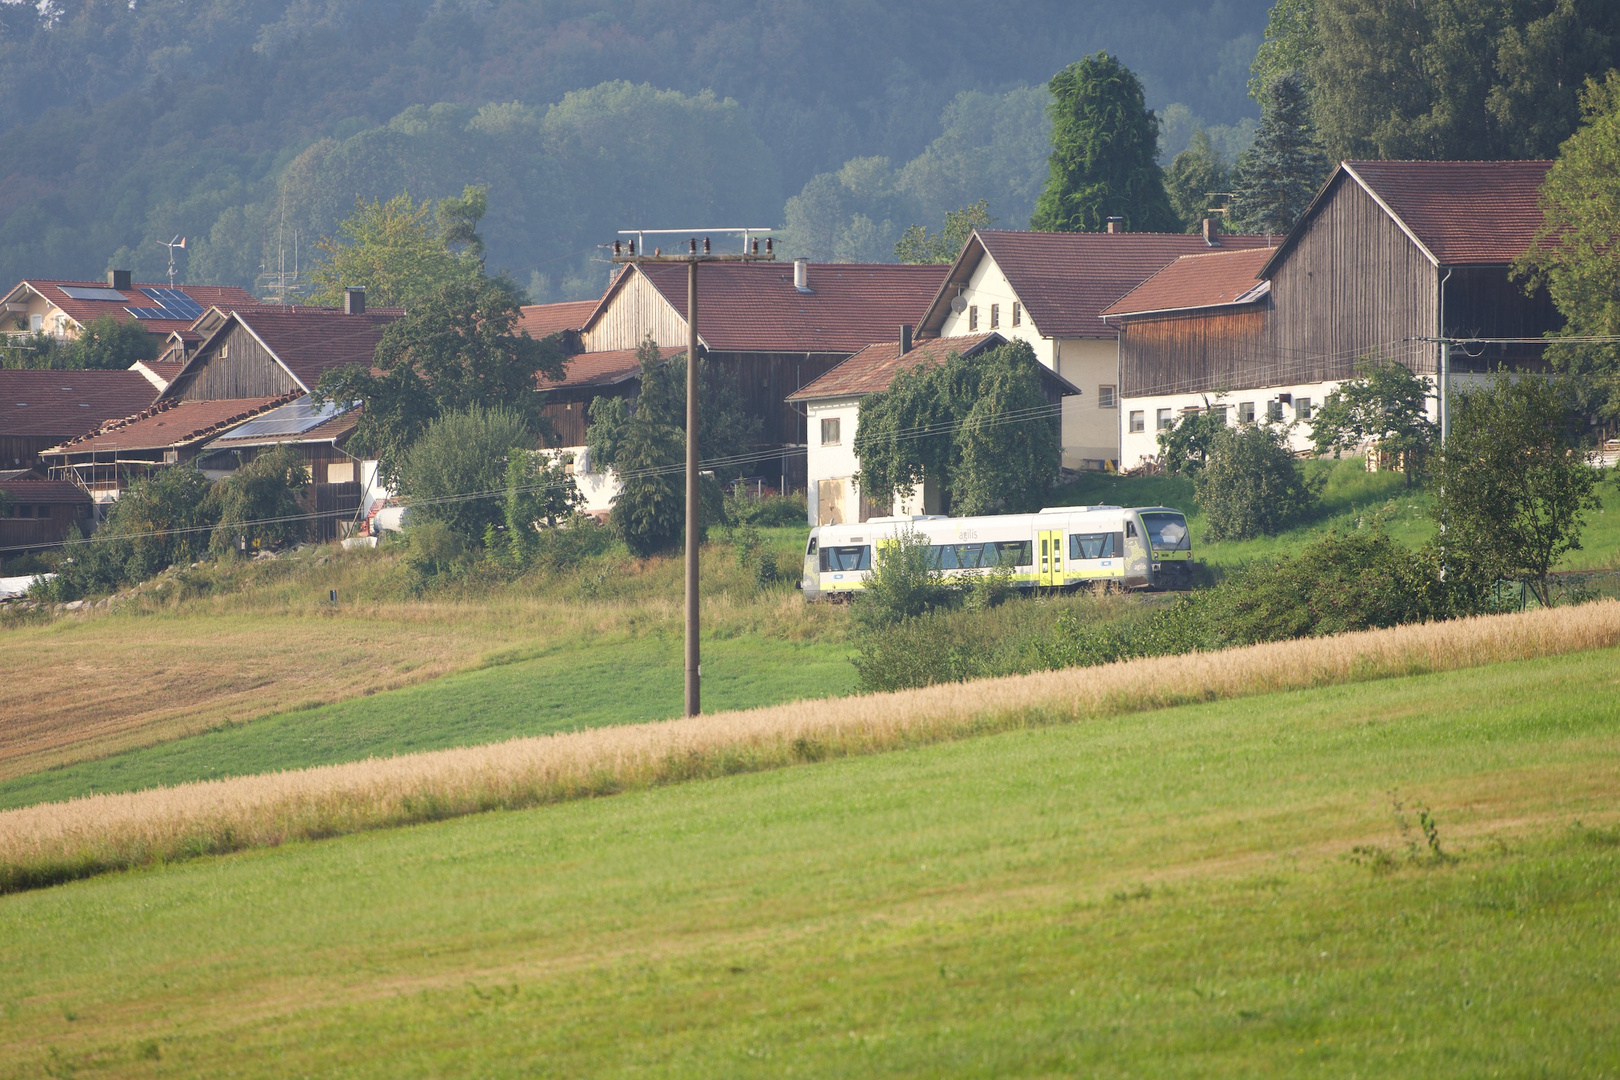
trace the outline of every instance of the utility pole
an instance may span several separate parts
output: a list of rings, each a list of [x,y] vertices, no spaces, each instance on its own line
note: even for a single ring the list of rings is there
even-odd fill
[[[699,574],[700,499],[699,494],[698,268],[700,263],[774,261],[773,240],[767,235],[764,253],[760,251],[757,235],[771,232],[768,228],[724,228],[704,230],[620,230],[620,236],[630,236],[627,252],[625,241],[614,240],[612,261],[616,264],[683,263],[687,265],[687,309],[685,503],[685,590],[684,715],[694,716],[700,713]],[[666,254],[657,248],[647,255],[644,236],[689,233],[686,253]],[[711,250],[711,238],[705,234],[699,251],[698,233],[742,234],[741,253],[716,253]]]

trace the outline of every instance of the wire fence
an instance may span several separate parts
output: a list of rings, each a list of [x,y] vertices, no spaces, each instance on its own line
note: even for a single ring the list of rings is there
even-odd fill
[[[1550,607],[1572,606],[1603,598],[1620,599],[1620,569],[1602,569],[1598,570],[1554,572],[1550,577],[1548,591]],[[1494,587],[1496,607],[1504,611],[1524,611],[1543,606],[1533,583],[1528,580],[1499,580]]]

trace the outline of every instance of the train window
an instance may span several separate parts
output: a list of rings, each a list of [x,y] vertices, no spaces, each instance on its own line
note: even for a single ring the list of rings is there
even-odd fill
[[[977,568],[994,565],[993,561],[986,562],[984,556],[986,544],[965,544],[956,546],[956,555],[960,568]]]
[[[809,539],[806,553],[806,557],[814,556],[817,552],[818,546],[818,538],[813,536]]]
[[[1033,564],[1033,550],[1031,541],[999,542],[994,544],[996,561],[990,565],[1011,566],[1028,566]]]
[[[1138,535],[1133,521],[1127,521],[1125,524],[1125,536],[1134,538]]]
[[[1069,537],[1069,558],[1075,560],[1109,558],[1116,556],[1116,552],[1113,533],[1085,535],[1074,534]]]
[[[822,571],[846,571],[869,570],[871,563],[871,546],[858,546],[824,547],[821,551],[820,567]]]
[[[957,549],[955,545],[935,545],[930,548],[930,567],[939,570],[945,570],[956,569],[960,566],[957,555]]]
[[[1183,514],[1171,512],[1142,513],[1143,522],[1147,530],[1152,547],[1157,550],[1190,550],[1190,536]]]

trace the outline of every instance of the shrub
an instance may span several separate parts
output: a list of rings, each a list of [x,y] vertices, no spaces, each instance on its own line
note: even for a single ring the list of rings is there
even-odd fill
[[[192,561],[203,551],[208,533],[216,523],[208,504],[209,482],[198,469],[189,466],[164,469],[151,478],[133,483],[114,504],[100,530],[87,540],[76,529],[70,534],[55,577],[44,587],[52,600],[75,600],[94,593],[113,591],[127,583],[144,580],[176,563]]]
[[[310,483],[310,474],[294,446],[284,444],[262,455],[214,485],[208,497],[208,511],[218,521],[210,542],[210,548],[218,554],[236,551],[239,540],[245,540],[250,549],[270,549],[301,539],[307,530],[297,494]]]
[[[505,523],[504,505],[496,493],[505,491],[509,450],[533,441],[525,419],[516,412],[500,407],[487,409],[474,405],[463,411],[447,413],[432,422],[406,453],[400,470],[401,492],[409,498],[414,523],[442,522],[465,541],[481,540],[488,526]]]
[[[1217,430],[1210,436],[1207,462],[1195,477],[1195,493],[1208,521],[1205,539],[1211,541],[1250,539],[1258,535],[1274,535],[1303,517],[1316,501],[1290,451],[1283,431],[1266,425],[1244,424]]]
[[[865,631],[879,631],[934,610],[953,606],[960,600],[960,591],[932,566],[929,539],[919,532],[908,528],[891,541],[881,542],[876,546],[876,562],[863,588],[855,597],[855,622]]]
[[[804,527],[808,520],[807,500],[803,493],[784,495],[766,495],[757,498],[735,490],[725,498],[724,510],[725,520],[737,524],[751,525],[762,528],[775,527]]]

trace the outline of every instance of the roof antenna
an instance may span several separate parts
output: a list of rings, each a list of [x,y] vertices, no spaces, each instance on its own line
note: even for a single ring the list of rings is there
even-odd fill
[[[157,241],[159,245],[168,248],[169,259],[167,273],[170,290],[174,289],[176,272],[174,251],[178,249],[184,250],[186,246],[186,237],[176,235],[170,242]]]

